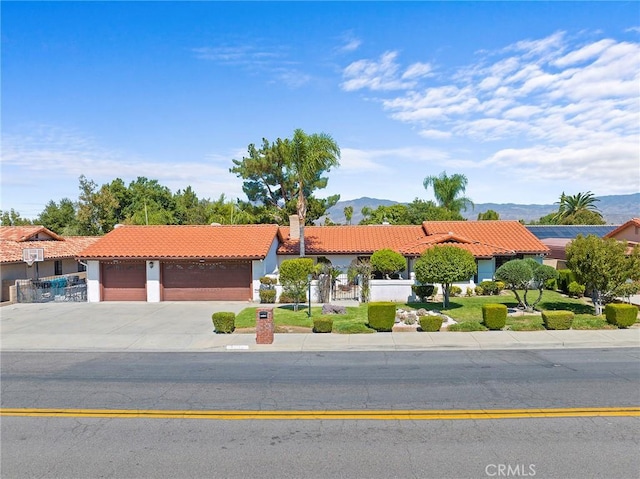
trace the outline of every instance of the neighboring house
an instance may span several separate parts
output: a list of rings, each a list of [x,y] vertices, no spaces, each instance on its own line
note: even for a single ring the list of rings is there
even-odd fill
[[[10,299],[9,289],[17,280],[32,279],[72,274],[84,271],[84,266],[75,259],[78,253],[98,240],[98,237],[71,236],[63,237],[42,226],[0,226],[0,275],[2,287],[0,295],[0,301],[6,301]],[[35,263],[29,267],[23,260],[23,250],[32,248],[43,249],[44,261]]]
[[[77,256],[88,264],[89,301],[131,300],[148,301],[193,300],[259,300],[259,278],[268,274],[276,274],[282,261],[299,257],[299,229],[274,225],[214,225],[208,226],[119,226]],[[421,225],[305,226],[305,256],[329,261],[336,268],[346,270],[353,260],[370,257],[377,250],[388,248],[399,252],[407,258],[407,268],[402,276],[411,280],[415,261],[426,249],[443,245],[453,245],[470,251],[478,262],[478,274],[469,280],[469,284],[492,278],[497,267],[511,259],[531,257],[540,261],[549,250],[520,223],[515,221],[450,221],[446,222],[426,222]]]
[[[137,226],[126,225],[117,227],[81,253],[77,257],[87,263],[88,301],[146,301],[150,302],[188,300],[253,300],[258,298],[259,278],[276,269],[277,225]]]
[[[633,218],[604,236],[606,238],[614,238],[620,241],[626,241],[630,247],[640,244],[640,218]]]

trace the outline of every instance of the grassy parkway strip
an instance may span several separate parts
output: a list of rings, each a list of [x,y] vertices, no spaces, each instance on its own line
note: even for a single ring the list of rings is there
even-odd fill
[[[550,418],[571,417],[640,417],[640,406],[628,407],[572,408],[467,410],[353,410],[299,411],[273,410],[268,411],[248,410],[212,410],[208,411],[186,410],[140,410],[96,409],[42,409],[20,408],[0,408],[0,417],[41,417],[136,418],[235,420],[467,420],[500,419]]]

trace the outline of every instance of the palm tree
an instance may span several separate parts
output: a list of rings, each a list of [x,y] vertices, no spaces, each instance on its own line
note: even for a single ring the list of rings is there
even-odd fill
[[[302,129],[295,129],[290,152],[289,163],[292,175],[298,185],[297,210],[300,226],[300,257],[305,256],[304,245],[304,228],[307,210],[307,200],[305,196],[305,188],[317,179],[320,173],[339,165],[340,148],[330,135],[324,133],[307,135]]]
[[[353,206],[347,206],[344,208],[344,212],[345,218],[348,224],[351,225],[351,223],[353,212],[354,211]]]
[[[434,195],[439,206],[453,213],[459,214],[461,210],[466,210],[469,205],[473,208],[473,202],[468,198],[460,195],[465,192],[468,181],[465,175],[461,174],[454,174],[448,177],[445,170],[438,176],[429,176],[425,178],[423,184],[426,190],[432,185],[434,191]]]
[[[595,205],[596,202],[600,200],[594,196],[592,192],[589,191],[585,193],[578,193],[574,195],[567,195],[563,192],[560,197],[560,201],[555,204],[559,204],[559,208],[557,213],[552,219],[558,224],[571,217],[588,212],[595,213],[601,217],[600,213]]]

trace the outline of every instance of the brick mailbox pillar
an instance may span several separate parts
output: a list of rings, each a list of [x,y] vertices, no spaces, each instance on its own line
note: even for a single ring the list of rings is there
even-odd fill
[[[273,308],[260,308],[256,310],[256,344],[273,344],[274,335]]]

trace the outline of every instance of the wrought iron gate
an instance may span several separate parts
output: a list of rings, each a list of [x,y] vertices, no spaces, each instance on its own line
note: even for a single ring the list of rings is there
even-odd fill
[[[349,281],[347,274],[341,274],[332,282],[332,300],[354,300],[359,301],[360,297],[360,286],[358,283],[357,278],[353,281]]]

